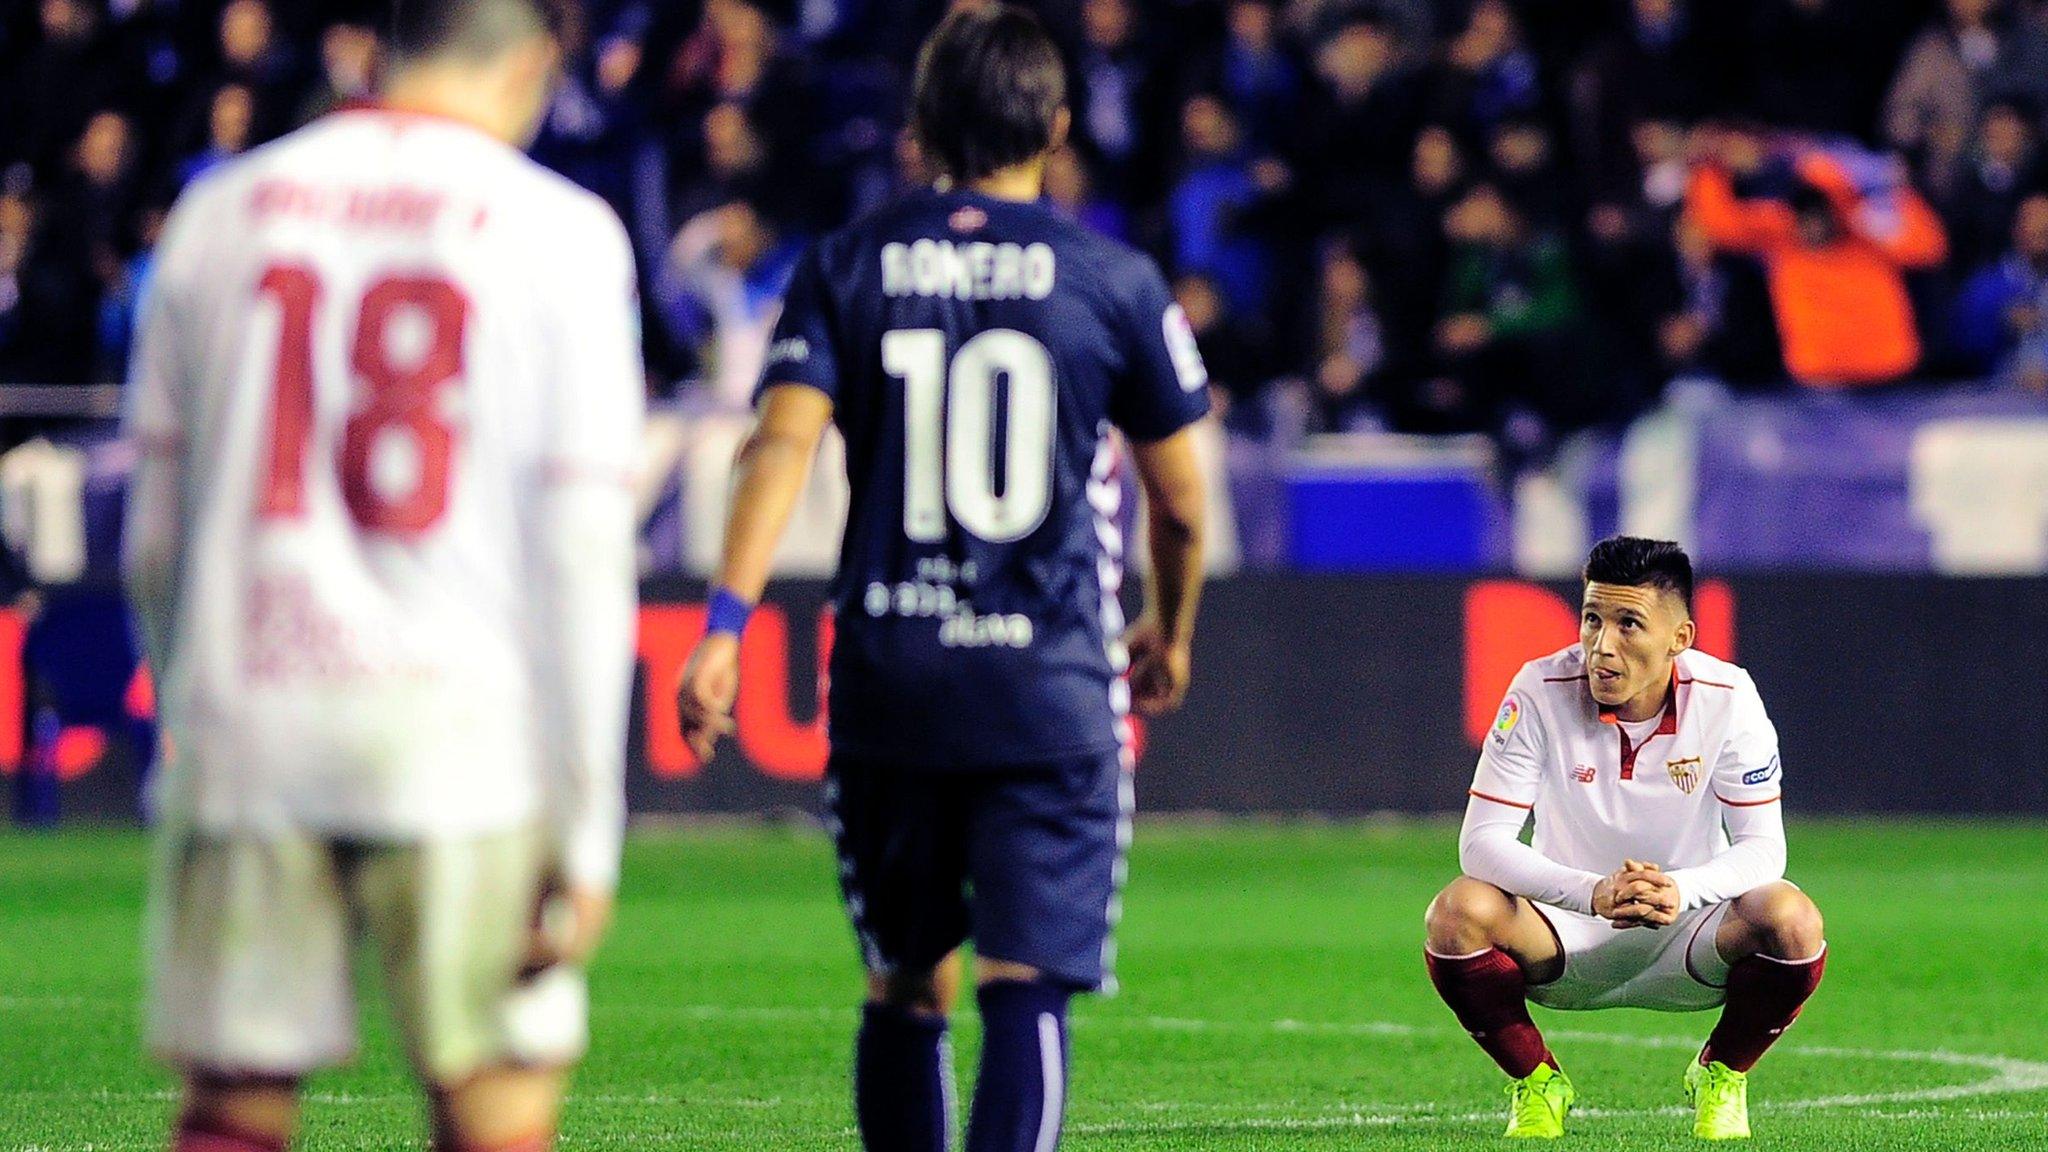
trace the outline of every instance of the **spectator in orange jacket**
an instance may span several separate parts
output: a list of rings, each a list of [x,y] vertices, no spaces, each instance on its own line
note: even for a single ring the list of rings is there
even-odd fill
[[[1821,388],[1843,388],[1895,380],[1913,371],[1922,352],[1902,270],[1936,265],[1946,257],[1946,239],[1939,218],[1919,195],[1902,183],[1888,194],[1888,203],[1864,199],[1843,167],[1829,156],[1809,152],[1795,165],[1799,185],[1788,200],[1739,200],[1728,169],[1714,162],[1696,168],[1687,195],[1687,208],[1712,245],[1720,250],[1759,256],[1764,263],[1788,372],[1798,382]]]

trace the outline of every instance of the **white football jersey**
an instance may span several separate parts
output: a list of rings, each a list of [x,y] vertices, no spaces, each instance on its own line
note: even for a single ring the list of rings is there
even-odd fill
[[[1704,864],[1729,844],[1722,822],[1725,807],[1775,804],[1780,797],[1781,767],[1776,733],[1750,676],[1738,666],[1689,649],[1675,660],[1674,685],[1659,723],[1639,743],[1590,695],[1582,649],[1576,645],[1526,664],[1516,676],[1484,744],[1470,792],[1479,800],[1534,811],[1533,849],[1550,860],[1599,875],[1613,873],[1628,859],[1656,863],[1668,872]]]
[[[487,135],[454,121],[378,109],[337,112],[208,176],[182,196],[166,229],[132,374],[127,427],[136,443],[179,460],[177,593],[164,614],[170,665],[159,670],[161,711],[172,746],[158,799],[166,811],[218,832],[302,828],[372,836],[474,835],[536,818],[573,734],[560,729],[565,667],[598,668],[594,718],[578,771],[618,791],[631,625],[607,620],[603,651],[582,659],[552,635],[541,553],[540,510],[561,485],[595,484],[629,507],[645,400],[632,257],[621,223],[603,202]],[[623,561],[604,553],[588,559],[630,601],[632,579],[629,510]]]

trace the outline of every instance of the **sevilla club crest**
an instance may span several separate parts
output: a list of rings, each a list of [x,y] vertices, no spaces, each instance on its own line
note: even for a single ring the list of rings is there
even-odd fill
[[[1666,768],[1672,780],[1682,793],[1689,795],[1697,789],[1703,777],[1703,763],[1701,757],[1689,757],[1680,759],[1667,761]]]

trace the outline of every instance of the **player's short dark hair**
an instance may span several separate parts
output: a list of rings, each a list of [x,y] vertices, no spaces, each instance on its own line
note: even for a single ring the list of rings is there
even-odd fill
[[[436,58],[450,58],[476,61],[487,60],[538,34],[559,39],[573,21],[575,0],[392,0],[383,35],[392,57],[401,63]]]
[[[924,42],[918,57],[912,100],[913,133],[927,157],[956,181],[973,181],[1035,157],[1051,148],[1058,116],[1066,104],[1066,73],[1057,47],[1036,16],[1008,4],[960,7],[944,19]]]
[[[1582,574],[1585,582],[1625,586],[1650,586],[1677,594],[1689,614],[1692,609],[1694,578],[1692,563],[1683,548],[1675,542],[1627,536],[1614,536],[1599,542],[1591,551]]]

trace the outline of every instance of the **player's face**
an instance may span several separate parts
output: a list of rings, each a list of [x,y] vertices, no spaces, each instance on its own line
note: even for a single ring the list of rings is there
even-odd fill
[[[1647,715],[1632,714],[1631,703],[1645,713],[1653,713],[1670,678],[1673,660],[1691,644],[1695,629],[1678,595],[1658,588],[1589,582],[1584,591],[1581,622],[1581,639],[1591,693],[1602,706],[1620,709],[1625,719],[1647,719]]]

